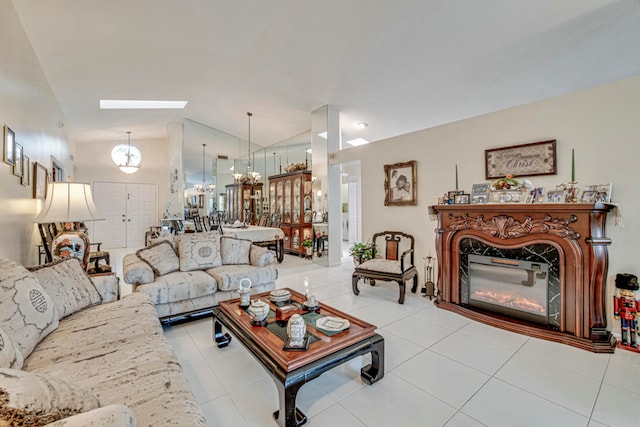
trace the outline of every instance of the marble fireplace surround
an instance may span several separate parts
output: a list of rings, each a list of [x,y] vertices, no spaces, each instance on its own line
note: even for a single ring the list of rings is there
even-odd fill
[[[616,340],[606,328],[605,303],[605,288],[608,266],[607,246],[611,245],[611,240],[605,236],[606,215],[614,206],[601,204],[520,204],[444,205],[430,206],[430,212],[437,215],[438,223],[436,242],[438,265],[438,294],[435,304],[440,308],[450,310],[493,326],[543,339],[564,343],[590,351],[610,353],[614,351]],[[505,250],[512,256],[522,249],[534,245],[541,247],[548,245],[556,249],[558,254],[557,277],[560,297],[559,312],[559,321],[548,327],[467,305],[461,302],[462,282],[466,265],[465,254],[473,252],[468,242],[479,242],[498,251]]]

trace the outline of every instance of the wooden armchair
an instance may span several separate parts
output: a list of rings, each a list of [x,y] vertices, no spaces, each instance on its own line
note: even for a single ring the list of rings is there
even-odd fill
[[[398,283],[400,293],[398,303],[403,305],[405,297],[405,282],[413,278],[412,293],[416,292],[418,283],[417,270],[414,264],[414,239],[411,235],[396,231],[386,231],[374,234],[372,241],[372,245],[366,248],[372,251],[372,259],[362,262],[356,267],[352,277],[352,288],[355,295],[359,295],[358,283],[360,279],[366,279],[371,286],[375,286],[376,280],[394,281]]]

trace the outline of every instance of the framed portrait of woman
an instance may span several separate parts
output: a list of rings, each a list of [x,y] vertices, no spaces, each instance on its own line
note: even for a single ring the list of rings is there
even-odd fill
[[[397,163],[388,165],[384,165],[385,175],[385,206],[402,206],[417,205],[417,172],[416,161],[408,161],[410,162]]]

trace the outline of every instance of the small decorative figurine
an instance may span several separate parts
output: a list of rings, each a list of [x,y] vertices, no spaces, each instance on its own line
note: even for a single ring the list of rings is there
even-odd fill
[[[252,284],[251,280],[247,278],[244,278],[239,281],[238,291],[240,295],[240,304],[239,302],[240,307],[249,307],[250,303],[251,288]]]
[[[635,296],[636,291],[640,288],[638,281],[637,276],[628,273],[616,274],[615,285],[619,290],[619,296],[614,296],[614,318],[620,319],[622,340],[618,347],[633,351],[640,352],[637,343],[637,331],[636,327],[638,314],[640,306],[638,301]]]
[[[287,326],[287,333],[288,337],[283,350],[298,351],[305,351],[308,347],[308,339],[306,336],[306,324],[302,316],[298,314],[293,314],[289,319]]]
[[[303,303],[304,307],[308,310],[312,311],[316,311],[319,307],[319,304],[314,295],[308,295],[306,300]]]
[[[253,301],[252,301],[248,309],[248,311],[252,318],[252,324],[256,326],[262,326],[266,325],[266,320],[269,313],[269,305],[263,301],[258,299]]]

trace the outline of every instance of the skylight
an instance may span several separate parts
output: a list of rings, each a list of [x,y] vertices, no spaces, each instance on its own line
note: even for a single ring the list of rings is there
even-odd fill
[[[371,142],[363,138],[356,138],[351,140],[345,141],[346,143],[351,145],[354,146],[358,146],[368,144]]]
[[[188,101],[139,100],[100,100],[100,109],[184,109]]]

